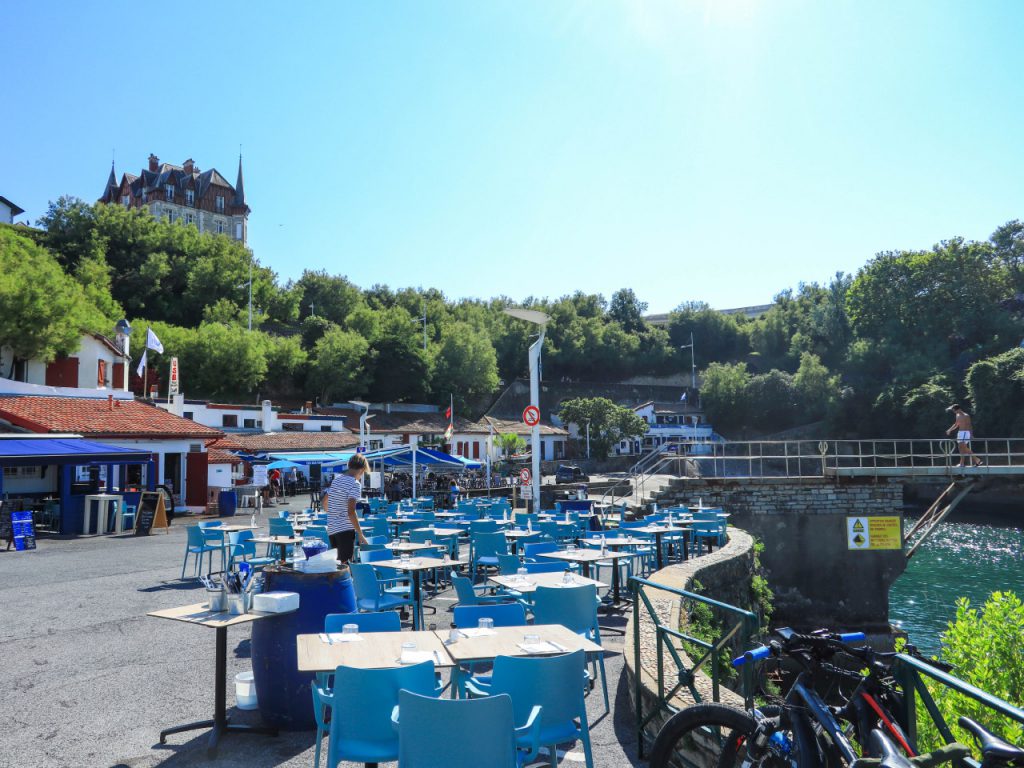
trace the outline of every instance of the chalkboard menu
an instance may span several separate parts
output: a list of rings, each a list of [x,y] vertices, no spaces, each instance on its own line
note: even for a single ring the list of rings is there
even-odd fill
[[[135,535],[149,535],[153,526],[169,528],[164,505],[163,494],[159,492],[141,492],[135,522]]]
[[[36,549],[36,544],[33,519],[31,511],[11,511],[10,515],[14,544],[17,551],[33,550]]]

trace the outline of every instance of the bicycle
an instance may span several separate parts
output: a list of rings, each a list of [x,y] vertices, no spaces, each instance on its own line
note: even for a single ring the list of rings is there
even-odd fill
[[[679,711],[666,723],[654,743],[651,755],[651,768],[667,767],[675,756],[685,765],[687,754],[701,757],[692,764],[704,766],[714,763],[723,768],[733,764],[819,768],[850,765],[861,757],[850,741],[851,735],[864,755],[879,757],[890,754],[888,746],[895,742],[910,757],[916,757],[893,711],[899,711],[899,694],[892,681],[885,661],[896,655],[877,652],[867,646],[855,648],[849,644],[864,639],[863,633],[835,634],[824,631],[801,635],[788,628],[777,630],[779,639],[746,653],[732,662],[737,666],[782,654],[797,661],[802,668],[780,705],[769,704],[747,712],[719,704],[702,704]],[[856,679],[857,685],[840,706],[830,707],[817,689],[823,677],[830,683]],[[837,653],[846,653],[868,665],[868,674],[853,673],[830,663]],[[931,753],[921,764],[935,764],[953,759],[955,755]],[[880,729],[880,738],[872,738],[873,732]]]

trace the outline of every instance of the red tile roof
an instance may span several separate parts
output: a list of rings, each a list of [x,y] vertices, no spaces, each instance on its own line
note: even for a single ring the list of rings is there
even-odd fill
[[[213,444],[219,449],[244,451],[248,453],[275,452],[327,451],[345,449],[358,445],[358,436],[345,432],[275,432],[262,434],[230,433]]]
[[[234,465],[241,464],[242,460],[237,456],[229,451],[218,448],[208,448],[207,452],[208,458],[208,464],[230,464]]]
[[[179,439],[192,438],[210,439],[222,436],[222,432],[174,415],[164,410],[140,401],[54,397],[13,396],[0,398],[0,418],[13,425],[41,433],[72,433],[95,437],[129,437]]]

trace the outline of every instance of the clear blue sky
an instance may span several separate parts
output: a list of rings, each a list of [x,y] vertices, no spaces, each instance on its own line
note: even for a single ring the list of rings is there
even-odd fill
[[[243,147],[252,248],[285,279],[312,267],[346,275],[358,285],[440,286],[450,297],[556,295],[631,287],[657,312],[691,299],[725,307],[767,302],[782,288],[856,269],[880,249],[925,247],[953,235],[984,239],[998,224],[1024,215],[1024,101],[1022,97],[1024,2],[832,2],[785,0],[467,2],[180,3],[4,3],[0,63],[5,76],[0,161],[0,194],[23,206],[34,220],[61,193],[97,199],[116,148],[118,173],[139,171],[150,152],[176,164],[191,156],[202,169],[217,167],[233,182],[239,145]]]

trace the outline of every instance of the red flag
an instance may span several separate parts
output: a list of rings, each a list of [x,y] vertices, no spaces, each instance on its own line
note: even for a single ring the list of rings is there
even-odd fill
[[[449,408],[446,409],[445,414],[445,418],[449,420],[451,420],[452,416],[452,409],[450,405]]]

